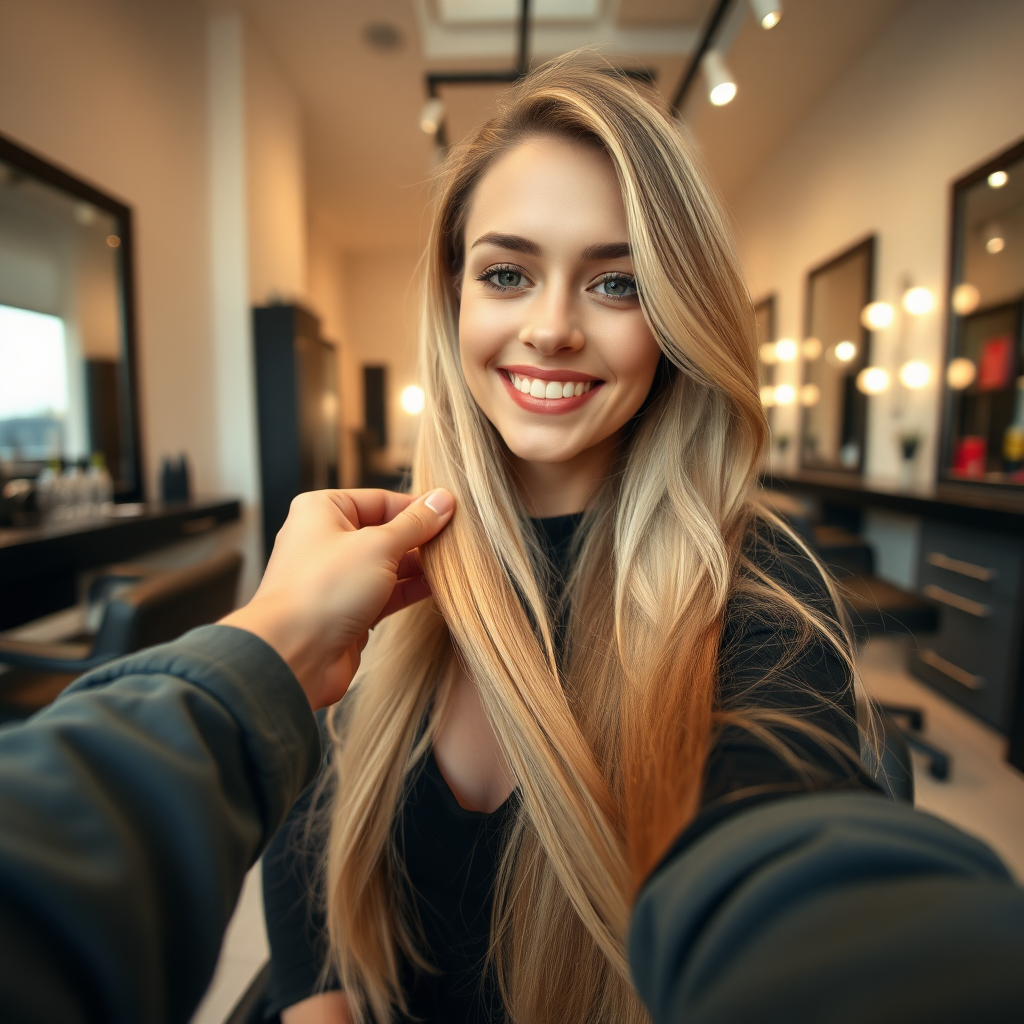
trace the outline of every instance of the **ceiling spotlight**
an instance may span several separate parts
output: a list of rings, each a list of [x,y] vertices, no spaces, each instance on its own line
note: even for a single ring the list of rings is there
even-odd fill
[[[998,170],[988,175],[987,180],[990,187],[996,189],[1001,188],[1007,184],[1008,180],[1008,175],[1006,171]]]
[[[954,359],[948,364],[946,374],[947,383],[953,390],[965,390],[973,384],[977,375],[977,366],[971,359],[964,357],[959,357]]]
[[[835,357],[839,362],[846,363],[851,361],[857,356],[857,346],[852,342],[847,340],[839,342],[835,347],[834,352]]]
[[[754,16],[765,30],[769,30],[776,26],[781,20],[783,9],[781,0],[749,0]]]
[[[815,337],[809,337],[803,343],[801,347],[802,354],[805,360],[809,361],[813,361],[817,359],[821,356],[823,349],[821,341]]]
[[[878,330],[885,329],[891,326],[894,320],[894,311],[892,306],[885,302],[871,302],[862,309],[860,319],[863,326],[870,330]]]
[[[415,415],[419,414],[423,411],[425,403],[425,397],[423,389],[415,385],[409,385],[401,392],[400,399],[400,403],[403,410],[410,415]]]
[[[788,406],[793,404],[796,399],[796,392],[794,387],[789,384],[781,384],[776,386],[774,394],[775,404],[781,406]]]
[[[788,363],[796,360],[799,350],[796,340],[785,338],[775,342],[775,353],[779,362]]]
[[[981,297],[979,289],[975,285],[968,283],[960,283],[953,291],[951,302],[954,312],[961,316],[966,316],[974,312],[980,303]]]
[[[389,22],[372,22],[366,25],[363,30],[363,39],[373,48],[382,52],[388,52],[395,51],[401,48],[403,43],[403,36],[398,27]]]
[[[905,311],[915,316],[924,315],[931,311],[934,307],[934,297],[931,291],[924,287],[912,287],[905,291],[902,298],[902,304]]]
[[[864,368],[857,376],[856,383],[858,390],[867,395],[877,395],[886,391],[890,385],[890,375],[884,368],[876,366]]]
[[[1002,251],[1005,247],[1005,232],[1002,224],[994,221],[985,225],[982,232],[982,236],[986,251],[990,254],[996,254]]]
[[[806,383],[800,389],[799,396],[800,404],[805,407],[812,407],[816,405],[820,399],[821,395],[820,387],[816,384],[812,383]]]
[[[420,115],[419,124],[422,131],[430,135],[436,135],[440,128],[444,118],[444,105],[442,99],[438,97],[431,97],[425,104]]]
[[[712,49],[707,52],[702,61],[702,66],[707,83],[709,100],[714,106],[724,106],[733,100],[737,92],[737,87],[720,51]]]
[[[931,379],[931,370],[926,362],[919,360],[910,360],[901,366],[899,372],[899,378],[902,384],[909,389],[919,389],[925,387]]]

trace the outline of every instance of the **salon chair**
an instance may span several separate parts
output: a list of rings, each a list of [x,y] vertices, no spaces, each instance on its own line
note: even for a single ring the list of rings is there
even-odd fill
[[[90,607],[102,609],[99,627],[94,634],[84,633],[65,641],[49,643],[0,638],[0,664],[39,673],[65,674],[67,680],[123,655],[175,639],[194,627],[217,621],[234,608],[242,557],[237,551],[223,551],[197,564],[174,570],[162,570],[140,565],[115,565],[91,584],[88,598]],[[10,684],[4,685],[8,674],[0,677],[0,687],[9,691]],[[27,707],[25,716],[38,708]]]

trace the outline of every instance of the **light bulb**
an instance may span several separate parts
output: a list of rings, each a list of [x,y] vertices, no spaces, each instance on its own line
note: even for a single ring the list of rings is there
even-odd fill
[[[858,390],[867,395],[877,395],[882,393],[890,387],[890,375],[884,368],[876,366],[864,368],[857,376],[856,383]]]
[[[813,383],[807,383],[801,387],[799,394],[800,404],[805,407],[812,407],[817,404],[820,399],[821,395],[819,386]]]
[[[987,180],[990,187],[994,189],[1001,188],[1007,184],[1008,180],[1008,175],[1006,171],[998,170],[988,175]]]
[[[919,389],[924,387],[929,383],[931,376],[931,370],[927,363],[920,360],[910,360],[901,366],[899,372],[899,379],[904,386],[910,389]]]
[[[813,361],[817,359],[821,356],[823,349],[821,341],[815,337],[809,337],[803,343],[801,347],[802,354],[805,360],[809,361]]]
[[[962,283],[954,289],[951,302],[954,312],[962,316],[966,316],[974,312],[980,303],[981,296],[978,288],[971,283]]]
[[[852,341],[841,341],[835,347],[834,352],[835,358],[839,361],[844,363],[852,361],[857,356],[857,347]]]
[[[934,297],[931,291],[924,287],[913,287],[904,292],[902,299],[902,304],[905,311],[912,315],[918,316],[928,314],[934,307]]]
[[[986,251],[990,254],[996,254],[1002,251],[1005,247],[1005,232],[1002,224],[998,222],[993,221],[984,226],[982,232],[982,236]]]
[[[750,5],[754,16],[764,30],[769,30],[777,25],[781,20],[783,9],[781,0],[750,0]]]
[[[444,118],[444,105],[441,97],[431,97],[425,104],[420,114],[419,125],[423,132],[430,135],[436,135],[439,130]]]
[[[760,388],[760,399],[763,406],[767,409],[775,405],[775,388],[770,385],[765,385]]]
[[[949,387],[955,390],[965,390],[973,384],[977,375],[977,366],[971,359],[964,357],[957,357],[948,364],[946,372],[946,379]]]
[[[775,342],[775,353],[779,362],[787,363],[795,361],[799,350],[796,342],[793,339],[785,338]]]
[[[418,415],[423,411],[425,403],[425,398],[424,391],[419,387],[415,385],[409,385],[401,392],[400,403],[403,410],[410,415]]]
[[[783,406],[788,406],[793,404],[796,398],[795,388],[789,384],[781,384],[775,387],[774,399],[776,405]]]
[[[888,302],[871,302],[862,309],[860,319],[863,326],[870,330],[881,330],[890,327],[894,320],[894,309]]]
[[[709,100],[714,106],[722,106],[732,101],[737,93],[737,87],[720,51],[712,49],[705,54],[702,62],[702,66],[707,84]]]
[[[775,343],[764,343],[759,348],[759,360],[766,365],[773,365],[778,362],[778,358]]]

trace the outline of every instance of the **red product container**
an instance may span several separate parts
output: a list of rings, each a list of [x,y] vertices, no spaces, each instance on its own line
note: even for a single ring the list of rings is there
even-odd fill
[[[979,477],[984,475],[986,462],[987,450],[986,438],[982,436],[969,435],[961,438],[956,445],[953,461],[952,471],[957,474],[970,477]]]

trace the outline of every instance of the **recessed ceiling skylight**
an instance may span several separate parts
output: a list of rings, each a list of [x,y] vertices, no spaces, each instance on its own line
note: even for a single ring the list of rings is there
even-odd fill
[[[439,19],[442,23],[454,25],[509,23],[517,20],[520,13],[520,0],[436,0]],[[532,21],[586,22],[597,19],[601,12],[602,0],[532,0],[530,11]]]

